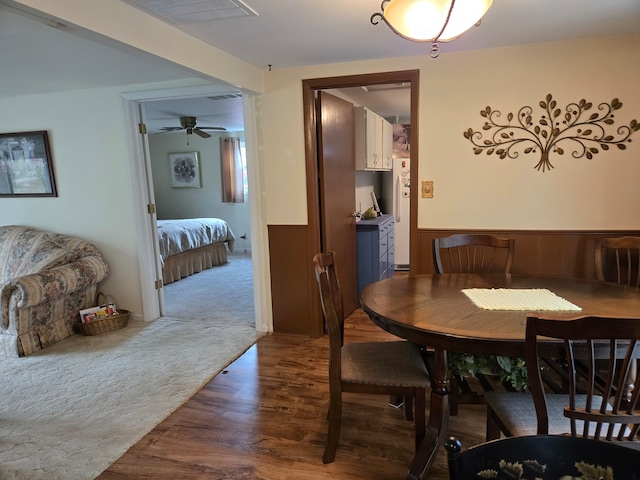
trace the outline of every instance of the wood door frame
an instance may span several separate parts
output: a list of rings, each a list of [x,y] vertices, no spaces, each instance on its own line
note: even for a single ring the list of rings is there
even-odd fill
[[[411,126],[410,137],[410,176],[412,183],[410,190],[410,274],[417,272],[418,264],[417,237],[417,212],[419,188],[416,187],[417,183],[419,138],[418,109],[419,102],[420,70],[411,70],[309,79],[302,81],[305,146],[305,160],[306,168],[308,235],[307,242],[308,248],[313,252],[319,252],[321,247],[320,228],[321,218],[319,206],[320,202],[317,145],[317,120],[315,104],[316,90],[336,89],[369,85],[404,83],[410,83],[410,122]],[[313,337],[320,337],[324,332],[322,313],[318,295],[312,295],[309,316],[312,325],[310,329]],[[314,278],[312,278],[311,290],[317,291]]]

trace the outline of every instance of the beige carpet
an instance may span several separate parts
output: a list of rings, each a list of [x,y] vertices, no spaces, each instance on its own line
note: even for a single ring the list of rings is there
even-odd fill
[[[125,329],[105,335],[89,337],[75,335],[28,358],[0,360],[0,479],[92,480],[231,362],[253,345],[259,336],[253,327],[253,306],[239,303],[239,284],[252,289],[249,260],[234,256],[224,268],[210,270],[168,286],[166,291],[168,315],[154,322],[131,322]],[[200,301],[206,291],[211,298],[216,299],[214,308]],[[226,283],[225,275],[244,279]],[[239,271],[244,263],[244,274],[234,270],[234,263]],[[177,303],[178,298],[194,301]]]

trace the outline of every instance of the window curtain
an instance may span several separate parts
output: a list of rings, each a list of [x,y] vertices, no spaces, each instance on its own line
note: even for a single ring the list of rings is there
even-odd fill
[[[240,145],[240,138],[236,137],[220,137],[221,151],[222,179],[222,201],[226,203],[244,203],[243,172],[243,168],[242,155]]]

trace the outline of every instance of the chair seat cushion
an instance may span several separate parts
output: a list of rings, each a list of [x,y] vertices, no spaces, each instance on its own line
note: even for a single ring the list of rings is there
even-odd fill
[[[408,387],[418,387],[427,388],[430,384],[426,368],[421,354],[420,347],[407,341],[390,341],[392,342],[352,343],[344,345],[341,350],[342,362],[342,381],[350,383],[372,384]]]
[[[485,393],[485,401],[513,436],[537,435],[537,420],[533,397],[527,393],[520,393],[491,391]],[[569,403],[569,396],[562,394],[550,394],[545,394],[549,419],[548,434],[553,435],[567,434],[571,432],[570,419],[564,416],[564,409]],[[586,395],[576,395],[576,405],[584,408],[586,401]],[[576,421],[578,433],[580,436],[584,425],[582,421]],[[591,422],[590,427],[590,435],[595,429],[595,423]]]

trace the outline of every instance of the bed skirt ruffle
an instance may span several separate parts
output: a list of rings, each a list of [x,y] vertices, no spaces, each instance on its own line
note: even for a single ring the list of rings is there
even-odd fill
[[[227,263],[228,259],[226,246],[223,242],[201,247],[168,257],[164,261],[164,265],[162,271],[164,285],[174,282],[186,277],[221,264]]]

